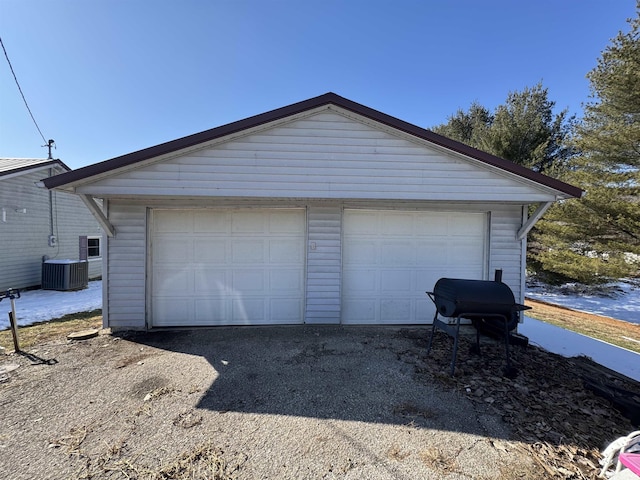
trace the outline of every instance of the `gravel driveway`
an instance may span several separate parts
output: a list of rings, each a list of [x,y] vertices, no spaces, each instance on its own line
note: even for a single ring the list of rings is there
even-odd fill
[[[0,469],[14,479],[114,478],[164,479],[175,478],[303,479],[487,479],[536,478],[531,458],[520,452],[504,424],[480,405],[420,375],[428,330],[391,328],[299,327],[268,327],[260,328],[227,328],[100,336],[91,340],[43,345],[29,356],[6,356],[1,365],[17,364],[21,367],[6,375],[0,387]]]

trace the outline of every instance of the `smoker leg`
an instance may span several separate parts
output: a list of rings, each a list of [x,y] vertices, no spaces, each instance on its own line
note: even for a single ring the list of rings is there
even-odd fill
[[[479,327],[478,329],[476,325],[476,341],[475,345],[472,345],[470,349],[471,353],[476,354],[480,356],[481,355],[480,344],[480,332]]]
[[[510,358],[509,339],[509,335],[508,320],[505,316],[504,319],[505,341],[506,366],[505,373],[506,378],[515,378],[518,372],[511,364]]]
[[[438,313],[436,310],[433,321],[431,335],[428,344],[426,354],[428,356],[430,352],[432,346],[433,338],[435,333],[437,321]]]
[[[505,352],[506,356],[507,368],[511,367],[510,363],[509,346],[509,335],[508,322],[506,318],[505,319],[504,327],[505,335]]]
[[[455,334],[454,337],[453,356],[451,364],[451,372],[450,374],[453,378],[455,371],[455,365],[457,354],[459,335],[460,321],[460,317],[458,316],[457,318]]]

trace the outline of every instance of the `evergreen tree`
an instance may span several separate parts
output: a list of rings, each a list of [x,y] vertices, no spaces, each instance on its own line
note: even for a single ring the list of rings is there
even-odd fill
[[[631,28],[628,33],[620,32],[603,53],[596,66],[587,76],[591,85],[591,101],[585,105],[585,117],[578,123],[567,117],[566,110],[554,116],[555,103],[549,100],[547,89],[540,84],[520,92],[510,92],[504,105],[498,106],[493,113],[475,102],[467,112],[460,110],[444,124],[434,127],[433,131],[583,188],[586,193],[582,199],[562,201],[553,206],[531,231],[528,252],[528,266],[551,281],[577,281],[585,283],[597,283],[640,274],[640,1],[638,1],[636,18],[629,20]]]
[[[568,118],[566,110],[554,115],[555,102],[549,101],[548,90],[539,83],[531,88],[526,88],[521,92],[511,92],[503,105],[498,106],[493,114],[484,107],[474,102],[467,112],[460,110],[448,119],[447,123],[434,127],[432,130],[440,134],[543,173],[549,174],[560,170],[571,154],[571,149],[566,146],[565,140],[571,129],[573,118]]]
[[[510,92],[505,103],[497,107],[494,115],[494,119],[485,142],[485,150],[496,155],[527,167],[541,173],[551,174],[560,170],[571,154],[571,149],[565,146],[565,139],[568,135],[574,118],[568,118],[566,109],[555,115],[552,113],[556,103],[548,99],[548,90],[539,83],[532,88],[526,88],[521,92]]]
[[[453,116],[449,117],[448,123],[433,128],[432,130],[439,134],[466,144],[480,149],[488,130],[491,126],[493,122],[493,115],[483,106],[473,101],[467,113],[460,109]]]
[[[533,237],[533,245],[544,246],[532,252],[532,262],[539,270],[558,273],[563,277],[588,283],[604,282],[608,279],[639,275],[640,234],[640,2],[636,19],[629,20],[632,29],[627,33],[620,32],[603,53],[596,66],[586,77],[590,80],[592,101],[585,105],[585,116],[577,127],[573,143],[580,153],[572,159],[563,179],[584,189],[587,193],[578,201],[570,201],[554,206],[539,223]]]

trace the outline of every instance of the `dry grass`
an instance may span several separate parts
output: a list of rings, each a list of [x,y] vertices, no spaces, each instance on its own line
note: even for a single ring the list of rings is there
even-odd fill
[[[392,460],[397,461],[401,461],[410,456],[411,454],[410,452],[402,450],[400,446],[393,444],[387,451],[387,457]]]
[[[150,472],[149,480],[188,479],[203,478],[215,480],[231,480],[236,479],[242,464],[246,461],[246,457],[235,458],[229,461],[225,458],[224,451],[209,442],[199,446],[193,450],[182,454],[174,461],[158,470]]]
[[[98,457],[85,455],[86,463],[77,473],[74,480],[82,480],[105,477],[144,480],[190,480],[199,479],[222,480],[237,480],[243,465],[247,459],[246,455],[229,454],[209,441],[197,446],[191,450],[184,452],[176,458],[160,466],[149,466],[139,460],[136,455],[123,458],[122,453],[126,442],[122,442],[108,447],[106,452]],[[72,451],[69,455],[77,453]]]
[[[192,409],[188,411],[182,412],[173,420],[173,425],[181,427],[187,429],[194,427],[201,424],[203,420],[203,416],[194,412]]]
[[[533,309],[526,312],[527,316],[570,330],[640,353],[640,324],[635,324],[606,317],[577,311],[535,300],[527,299],[525,304]]]
[[[421,460],[430,468],[442,474],[446,474],[457,471],[456,463],[454,458],[445,454],[439,449],[435,447],[429,447],[429,448],[421,452],[420,455]]]
[[[96,448],[96,437],[90,435],[96,425],[72,427],[66,435],[49,441],[48,449],[58,449],[65,455],[82,459],[81,466],[71,478],[75,480],[86,480],[98,478],[115,478],[143,480],[192,480],[199,479],[222,480],[237,480],[243,466],[248,458],[245,454],[224,450],[210,440],[195,446],[172,459],[161,461],[159,465],[150,464],[141,458],[141,452],[129,452],[129,442],[137,433],[138,424],[134,423],[119,439],[108,443],[103,440],[97,440],[100,448]],[[136,417],[140,412],[129,413],[129,418]],[[143,404],[148,407],[149,402]]]
[[[89,430],[85,425],[80,427],[75,427],[70,430],[68,435],[62,438],[50,440],[48,447],[51,448],[59,448],[64,447],[65,451],[68,455],[80,455],[81,453],[80,447],[86,438]]]
[[[28,326],[18,328],[18,333],[20,348],[22,350],[26,350],[36,345],[62,340],[70,333],[91,328],[102,328],[102,310],[94,310],[92,311],[66,315],[60,318],[46,322],[39,323]],[[13,339],[11,329],[0,331],[0,346],[5,348],[8,352],[14,350]]]

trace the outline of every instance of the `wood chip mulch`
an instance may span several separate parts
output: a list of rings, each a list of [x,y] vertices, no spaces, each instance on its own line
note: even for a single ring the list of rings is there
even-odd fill
[[[413,339],[417,348],[413,352],[413,359],[404,354],[405,361],[415,364],[416,374],[426,382],[437,381],[444,386],[455,389],[489,412],[500,415],[510,427],[518,447],[528,452],[540,465],[541,478],[556,479],[596,479],[600,469],[601,450],[614,440],[637,429],[628,417],[634,418],[633,411],[625,410],[626,418],[615,405],[589,387],[596,385],[624,393],[632,405],[640,405],[640,383],[634,381],[598,365],[586,357],[565,358],[533,346],[511,346],[511,362],[518,372],[513,380],[502,375],[506,362],[504,343],[482,336],[481,355],[469,353],[475,341],[475,330],[470,327],[465,338],[461,337],[454,378],[449,375],[453,341],[444,332],[436,332],[429,358],[425,354],[430,331],[406,329],[399,334]]]

